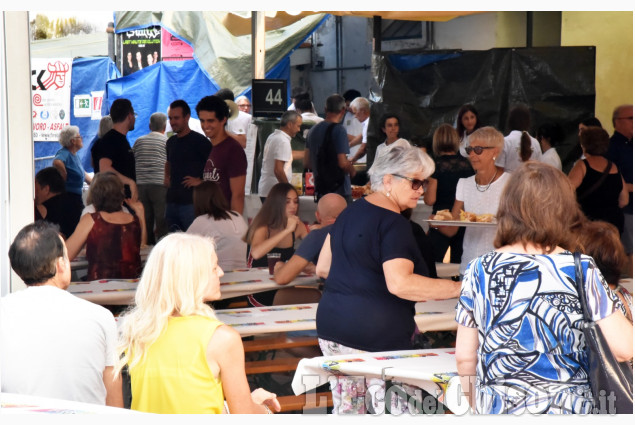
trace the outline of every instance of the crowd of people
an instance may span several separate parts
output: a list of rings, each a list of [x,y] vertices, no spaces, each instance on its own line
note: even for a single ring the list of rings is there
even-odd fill
[[[294,90],[294,101],[264,145],[258,193],[263,206],[249,223],[245,217],[246,137],[252,117],[250,99],[225,89],[198,101],[195,120],[186,101],[174,99],[166,113],[153,112],[148,123],[150,132],[130,144],[126,135],[135,128],[136,116],[130,99],[114,100],[105,127],[90,149],[95,176],[86,173],[76,153],[84,146],[77,126],[64,128],[53,164],[35,176],[35,222],[18,233],[9,252],[11,266],[29,287],[1,299],[0,354],[2,390],[123,407],[121,373],[129,372],[133,410],[160,413],[267,413],[281,410],[275,394],[259,388],[251,392],[245,374],[245,359],[239,333],[215,317],[224,270],[267,266],[267,255],[280,255],[272,277],[282,288],[302,272],[314,273],[323,280],[316,317],[316,333],[322,353],[327,356],[368,352],[413,349],[418,331],[413,318],[417,301],[457,298],[456,360],[464,389],[477,413],[514,413],[524,410],[561,413],[588,413],[592,408],[572,253],[581,252],[588,302],[617,359],[632,360],[632,296],[619,282],[632,258],[632,105],[617,106],[613,115],[614,136],[610,137],[595,118],[580,122],[581,157],[565,176],[557,149],[564,135],[555,123],[543,123],[532,137],[531,108],[519,104],[510,109],[506,135],[481,120],[475,105],[464,105],[458,112],[455,125],[441,124],[434,132],[429,152],[400,137],[404,124],[399,114],[387,112],[375,123],[371,118],[371,102],[355,90],[327,97],[322,118],[308,93]],[[112,312],[65,293],[71,280],[70,263],[84,248],[88,262],[87,280],[140,278],[133,307],[123,314],[118,337]],[[359,401],[358,392],[373,391],[372,400],[384,400],[385,383],[380,379],[359,380],[340,375],[331,385],[334,413],[378,413],[379,406]],[[455,221],[467,212],[494,217],[496,226],[433,225],[426,231],[409,219],[421,197],[434,213],[447,209]],[[291,162],[300,157],[315,178],[316,224],[303,223],[298,216],[300,194],[291,183]],[[406,413],[411,397],[422,397],[416,386],[392,381],[401,391],[390,391],[390,404]],[[301,291],[276,298],[276,290],[247,296],[252,307],[304,299]],[[368,128],[374,125],[382,136],[369,169],[358,176],[359,164],[369,163]],[[459,265],[460,279],[438,279],[435,264],[446,259]],[[368,178],[368,195],[353,202],[351,182],[356,178]],[[304,153],[293,153],[290,141],[309,123]],[[60,364],[33,358],[45,348]],[[51,313],[53,298],[67,309],[63,316]],[[147,245],[153,246],[145,265],[141,263],[140,250]],[[56,317],[37,330],[37,322],[48,315]],[[85,206],[82,196],[84,183],[90,184]],[[28,363],[29,373],[19,374]]]

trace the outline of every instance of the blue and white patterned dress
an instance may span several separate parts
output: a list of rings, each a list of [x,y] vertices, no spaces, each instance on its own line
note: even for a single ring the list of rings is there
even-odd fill
[[[508,413],[589,413],[592,408],[592,396],[588,382],[584,337],[581,331],[582,313],[576,289],[573,255],[567,251],[558,254],[538,255],[503,253],[493,251],[472,261],[467,268],[456,313],[456,321],[463,326],[477,328],[479,341],[476,383],[476,412],[485,414]],[[620,302],[610,290],[592,258],[582,254],[582,262],[589,308],[594,321],[607,317],[620,308]]]

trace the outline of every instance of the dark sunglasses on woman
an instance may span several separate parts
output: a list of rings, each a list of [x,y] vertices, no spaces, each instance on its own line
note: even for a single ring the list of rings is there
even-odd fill
[[[493,149],[493,147],[485,147],[477,146],[473,147],[469,146],[465,148],[465,150],[468,155],[469,155],[473,150],[476,155],[481,155],[485,149]]]
[[[413,190],[417,190],[423,186],[427,184],[427,180],[421,180],[408,177],[397,174],[392,174],[393,176],[408,180],[411,182],[411,187]]]

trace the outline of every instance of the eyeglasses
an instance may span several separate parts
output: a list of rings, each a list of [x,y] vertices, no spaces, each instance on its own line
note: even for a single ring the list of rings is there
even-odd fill
[[[485,149],[492,149],[495,147],[487,147],[477,146],[473,147],[469,146],[465,148],[465,150],[468,155],[469,155],[473,150],[476,155],[481,155]]]
[[[251,107],[251,104],[241,104],[237,106],[240,108],[246,108]]]
[[[625,117],[617,117],[616,120],[623,119],[629,120],[633,120],[633,116],[627,116]]]
[[[397,174],[392,174],[393,176],[407,180],[411,182],[411,186],[412,190],[416,190],[415,191],[419,189],[423,186],[427,184],[427,180],[423,180],[417,179],[412,178]]]

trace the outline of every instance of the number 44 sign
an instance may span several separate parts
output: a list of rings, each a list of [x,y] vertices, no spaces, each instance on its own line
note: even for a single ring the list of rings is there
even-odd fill
[[[252,112],[254,117],[279,118],[287,109],[287,80],[261,79],[254,79],[252,82]]]

